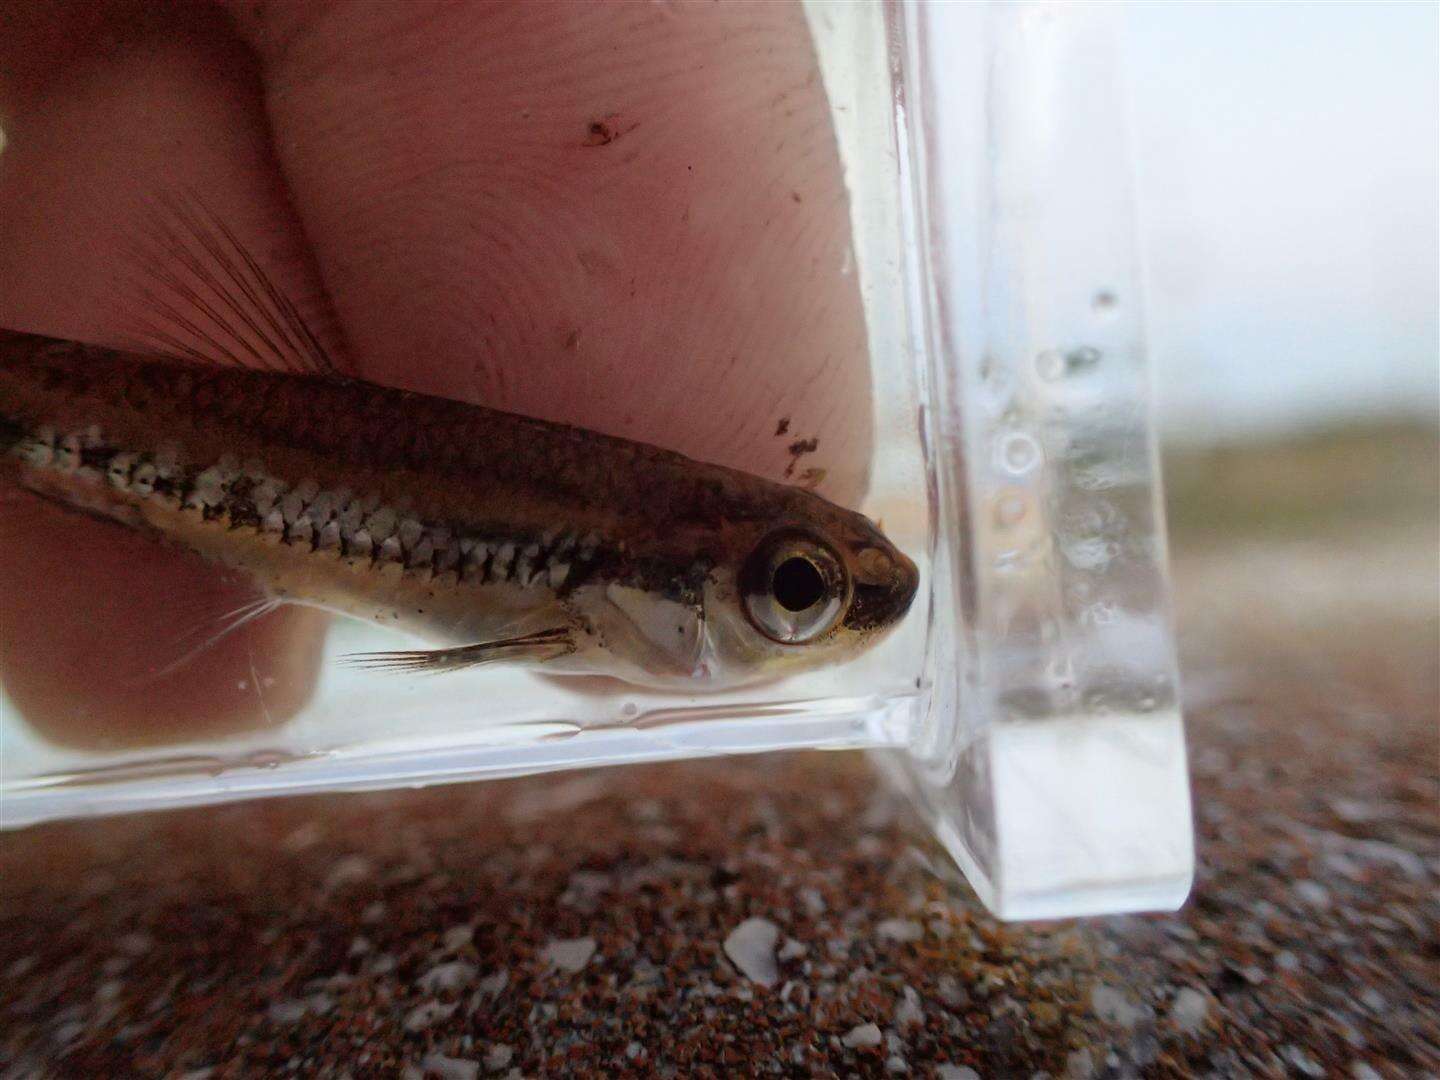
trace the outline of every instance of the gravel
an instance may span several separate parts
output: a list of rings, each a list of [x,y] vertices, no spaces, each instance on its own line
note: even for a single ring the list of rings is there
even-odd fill
[[[1012,925],[989,918],[963,884],[928,870],[946,863],[857,754],[771,755],[632,768],[417,791],[293,799],[45,826],[0,836],[0,1076],[380,1077],[709,1076],[1125,1077],[1338,1075],[1364,1079],[1440,1073],[1440,1005],[1433,928],[1440,920],[1434,712],[1440,689],[1432,624],[1296,624],[1213,585],[1245,578],[1230,555],[1222,571],[1188,597],[1185,645],[1198,864],[1193,896],[1179,913]]]

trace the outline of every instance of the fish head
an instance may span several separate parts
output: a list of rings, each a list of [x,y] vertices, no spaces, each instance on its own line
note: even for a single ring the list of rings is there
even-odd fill
[[[761,680],[851,659],[877,643],[905,617],[918,591],[919,573],[916,565],[863,516],[815,499],[782,521],[750,522],[734,530],[724,546],[729,555],[712,569],[705,590],[705,679],[713,685],[733,685]]]

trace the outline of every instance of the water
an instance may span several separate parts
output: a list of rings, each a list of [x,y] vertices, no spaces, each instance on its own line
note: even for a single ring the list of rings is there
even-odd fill
[[[726,87],[725,139],[668,141],[649,171],[626,171],[675,110],[660,109],[633,128],[617,103],[598,113],[611,139],[562,122],[606,179],[555,173],[586,212],[570,221],[578,236],[540,237],[575,257],[581,325],[533,326],[539,344],[518,381],[475,375],[501,407],[666,445],[696,457],[807,485],[868,515],[920,568],[922,587],[908,616],[882,644],[848,663],[759,687],[709,696],[647,692],[597,679],[568,681],[498,668],[421,678],[348,669],[333,662],[344,652],[404,646],[367,625],[335,623],[314,697],[297,715],[240,734],[122,751],[47,743],[12,710],[1,715],[5,823],[281,793],[428,783],[611,763],[795,748],[868,748],[918,804],[987,905],[1008,918],[1174,907],[1188,891],[1193,855],[1143,331],[1123,90],[1109,8],[1046,2],[984,5],[813,3],[804,8],[817,61],[781,87],[767,85],[781,27],[751,26],[708,47],[741,50],[755,65],[742,88]],[[839,153],[829,187],[767,172],[796,144],[753,141],[758,120],[794,115],[812,117],[802,162]],[[764,21],[790,10],[780,5],[672,5],[654,16],[680,32],[721,10]],[[722,283],[708,282],[705,259],[675,261],[698,229],[710,261],[751,235],[748,261]],[[689,327],[701,292],[731,305],[705,325],[734,333],[727,349],[701,348]],[[816,238],[813,207],[839,204],[844,187],[850,228]],[[743,182],[709,187],[718,161],[751,145]],[[666,289],[662,303],[626,308],[641,277]],[[239,675],[243,693],[264,694],[264,680]],[[851,295],[851,305],[816,306],[825,295]],[[829,99],[802,113],[819,86]],[[649,19],[652,8],[612,9]]]
[[[792,356],[751,359],[764,348],[751,340],[735,371],[701,362],[669,366],[655,378],[624,377],[630,404],[614,405],[619,386],[593,382],[615,369],[589,369],[586,399],[556,416],[552,399],[490,401],[500,406],[584,424],[592,400],[609,401],[605,430],[662,443],[695,456],[808,485],[868,515],[919,565],[924,586],[907,619],[884,643],[853,661],[756,688],[692,695],[646,691],[608,680],[549,677],[499,666],[421,677],[340,664],[345,654],[417,647],[411,640],[353,620],[336,619],[325,636],[318,685],[298,713],[266,702],[276,691],[263,666],[235,682],[240,695],[254,695],[259,724],[209,737],[187,737],[184,721],[119,749],[103,717],[66,724],[63,739],[48,738],[6,698],[0,704],[4,825],[46,818],[234,798],[256,794],[421,783],[595,764],[801,747],[905,747],[921,722],[930,608],[928,554],[932,544],[927,474],[920,428],[920,392],[908,327],[889,98],[879,13],[823,6],[813,11],[821,79],[829,91],[835,150],[848,166],[851,235],[816,247],[815,281],[846,280],[863,315],[858,363],[825,364],[818,352],[835,346],[833,326],[786,334]],[[625,244],[580,243],[580,264],[593,277],[625,276]],[[737,404],[733,421],[711,408],[683,428],[655,428],[655,415],[699,399]],[[603,327],[582,325],[564,337],[570,353],[603,352]],[[731,198],[729,190],[705,190],[703,172],[691,173],[696,215]],[[742,218],[776,214],[772,185],[758,182]],[[685,341],[684,309],[651,314],[650,321],[680,320],[672,337]],[[1007,451],[1020,468],[1039,447],[1019,442]],[[857,461],[856,446],[874,448]]]

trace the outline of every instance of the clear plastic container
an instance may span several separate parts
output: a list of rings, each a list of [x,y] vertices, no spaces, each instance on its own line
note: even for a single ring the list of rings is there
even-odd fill
[[[270,795],[428,784],[617,763],[798,748],[871,748],[889,775],[911,793],[985,902],[1004,918],[1048,917],[1177,906],[1188,892],[1192,865],[1190,809],[1172,642],[1154,440],[1150,422],[1126,110],[1114,14],[1102,5],[811,4],[806,8],[849,188],[854,260],[867,323],[877,449],[862,506],[920,566],[923,590],[905,621],[881,646],[849,663],[757,688],[696,697],[545,678],[498,668],[418,678],[327,663],[312,702],[293,720],[255,733],[127,751],[83,751],[47,742],[1,703],[3,825]],[[398,644],[379,630],[346,621],[333,625],[325,648],[333,656]]]

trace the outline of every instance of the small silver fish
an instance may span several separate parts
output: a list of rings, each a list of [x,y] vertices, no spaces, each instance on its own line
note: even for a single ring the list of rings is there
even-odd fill
[[[412,632],[439,648],[360,655],[359,663],[406,671],[446,671],[499,661],[537,665],[547,673],[607,674],[642,686],[715,690],[843,660],[869,647],[903,618],[918,588],[918,570],[869,520],[808,492],[626,440],[450,400],[387,388],[342,375],[298,315],[231,233],[212,218],[193,213],[186,221],[222,272],[198,270],[206,302],[191,316],[173,302],[160,310],[207,344],[202,348],[156,332],[156,353],[128,352],[0,330],[0,472],[53,501],[112,519],[250,576],[269,601],[243,613],[246,619],[284,602],[307,605]]]

